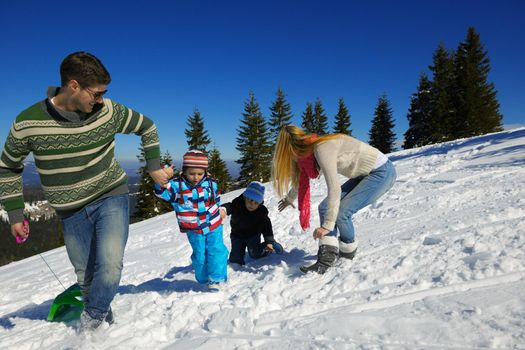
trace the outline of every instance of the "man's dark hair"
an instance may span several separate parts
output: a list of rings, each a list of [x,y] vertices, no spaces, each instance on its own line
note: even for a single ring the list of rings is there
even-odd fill
[[[79,51],[80,52],[75,52],[67,56],[62,62],[60,67],[61,83],[65,87],[70,80],[75,80],[79,83],[81,87],[90,87],[98,84],[107,85],[112,81],[109,73],[99,59],[90,53]]]

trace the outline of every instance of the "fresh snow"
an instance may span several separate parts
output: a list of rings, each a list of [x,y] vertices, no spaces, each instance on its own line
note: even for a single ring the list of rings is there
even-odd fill
[[[87,334],[77,335],[73,327],[45,321],[53,298],[63,289],[39,255],[0,267],[0,349],[387,349],[525,349],[525,127],[504,132],[398,152],[390,155],[398,170],[398,178],[393,188],[375,204],[364,209],[354,217],[360,248],[354,261],[341,261],[324,275],[302,275],[299,266],[314,263],[317,246],[310,233],[303,233],[299,228],[297,211],[290,208],[281,213],[277,211],[278,198],[268,183],[265,199],[272,220],[276,238],[285,248],[285,254],[249,262],[243,269],[229,269],[229,279],[219,293],[211,293],[195,282],[190,260],[191,249],[184,234],[179,233],[174,214],[170,213],[132,225],[126,251],[121,285],[112,305],[117,323]],[[75,282],[75,275],[63,247],[41,254],[66,287]],[[312,182],[312,226],[319,222],[316,207],[325,196],[326,188],[322,178]],[[239,190],[222,195],[222,202],[229,202],[243,191]],[[228,234],[231,225],[225,220],[225,245],[230,246]]]

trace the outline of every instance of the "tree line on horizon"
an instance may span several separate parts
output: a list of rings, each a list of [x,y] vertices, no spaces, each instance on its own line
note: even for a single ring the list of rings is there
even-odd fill
[[[459,44],[457,50],[447,50],[441,42],[433,55],[433,61],[429,68],[432,73],[432,79],[425,73],[421,73],[417,90],[411,97],[411,102],[407,117],[409,125],[404,135],[403,149],[407,149],[467,137],[475,136],[502,130],[502,120],[494,84],[489,82],[490,61],[476,30],[470,26],[465,40]],[[188,149],[200,150],[209,156],[209,173],[217,180],[221,193],[244,187],[252,181],[269,182],[274,147],[277,136],[282,126],[290,124],[293,116],[284,91],[279,85],[274,102],[270,106],[270,115],[268,119],[264,117],[254,93],[250,92],[237,130],[236,147],[241,157],[235,161],[240,165],[240,175],[235,181],[231,178],[220,152],[214,144],[210,149],[211,141],[204,124],[204,119],[197,107],[187,118],[185,133]],[[351,117],[344,100],[341,96],[338,101],[338,108],[331,131],[328,125],[328,119],[321,100],[317,98],[314,103],[308,101],[301,117],[301,126],[306,132],[319,134],[338,133],[352,136]],[[386,154],[395,151],[395,137],[392,110],[387,95],[383,94],[378,99],[371,124],[368,143]],[[170,205],[157,199],[152,193],[153,184],[144,167],[139,170],[142,179],[137,197],[137,209],[131,220],[140,221],[172,210]],[[160,160],[167,165],[172,163],[171,155],[167,151]],[[138,160],[144,161],[142,149]]]

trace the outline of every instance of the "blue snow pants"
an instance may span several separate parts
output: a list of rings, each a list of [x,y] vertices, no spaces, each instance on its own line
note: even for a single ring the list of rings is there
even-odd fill
[[[221,225],[216,229],[206,234],[199,234],[188,232],[187,236],[193,250],[191,257],[193,268],[194,266],[196,280],[200,283],[217,282],[225,282],[227,279],[227,264],[228,252],[223,240],[223,226]]]

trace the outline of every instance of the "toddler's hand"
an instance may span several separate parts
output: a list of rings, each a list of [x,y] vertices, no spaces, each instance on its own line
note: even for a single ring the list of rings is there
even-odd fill
[[[272,243],[268,243],[264,249],[266,250],[264,251],[270,252],[274,252],[273,244]]]

